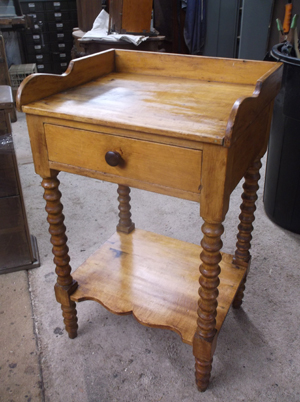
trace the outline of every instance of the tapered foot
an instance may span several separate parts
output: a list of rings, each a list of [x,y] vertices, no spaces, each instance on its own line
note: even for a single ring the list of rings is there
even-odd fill
[[[76,303],[72,301],[70,301],[70,306],[66,306],[62,305],[61,307],[62,311],[62,314],[64,318],[64,322],[66,331],[68,332],[69,338],[73,339],[76,338],[77,334],[78,325],[77,324],[77,316]]]
[[[245,289],[245,285],[247,278],[246,276],[243,281],[238,289],[238,290],[234,299],[233,304],[232,302],[232,307],[236,309],[240,308],[243,302],[244,293]]]
[[[200,392],[204,392],[207,388],[209,384],[210,377],[212,368],[212,363],[213,359],[207,362],[208,361],[203,361],[196,358],[195,361],[195,369],[196,383],[197,387]]]

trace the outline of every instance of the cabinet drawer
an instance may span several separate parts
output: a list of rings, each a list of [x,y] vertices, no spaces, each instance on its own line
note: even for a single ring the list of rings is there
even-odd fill
[[[202,151],[138,140],[66,127],[45,124],[45,131],[49,161],[100,172],[106,175],[116,176],[176,189],[200,194],[201,163]],[[104,157],[108,151],[118,152],[122,158],[122,163],[114,167],[107,164]]]

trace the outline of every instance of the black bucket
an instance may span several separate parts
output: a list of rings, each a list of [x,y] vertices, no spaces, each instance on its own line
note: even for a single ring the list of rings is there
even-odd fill
[[[270,53],[271,59],[284,63],[282,86],[280,92],[275,100],[269,143],[264,193],[264,205],[266,213],[271,220],[280,226],[293,232],[300,234],[300,59],[282,54],[281,51],[283,44],[274,45]]]

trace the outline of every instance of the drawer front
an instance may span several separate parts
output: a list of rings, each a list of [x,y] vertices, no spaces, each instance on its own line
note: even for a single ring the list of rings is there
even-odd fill
[[[45,124],[45,132],[48,151],[48,157],[51,162],[61,163],[85,169],[101,172],[107,175],[118,176],[153,184],[195,193],[200,193],[200,186],[202,151],[161,144],[99,133],[48,124]],[[105,156],[108,151],[118,152],[122,158],[122,163],[114,168],[106,163]]]

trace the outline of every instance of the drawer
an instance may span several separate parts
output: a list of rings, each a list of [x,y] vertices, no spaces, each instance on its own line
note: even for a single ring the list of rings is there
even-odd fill
[[[70,15],[69,14],[67,11],[52,11],[54,12],[49,11],[46,13],[47,17],[47,21],[52,22],[60,22],[65,20],[69,20],[70,19]]]
[[[69,63],[67,62],[64,62],[60,63],[53,63],[53,73],[56,74],[61,74],[65,72],[67,70],[68,66]]]
[[[70,21],[56,22],[48,22],[48,30],[51,32],[63,32],[72,31],[72,30],[75,25],[72,21],[68,20]]]
[[[37,13],[33,13],[27,14],[33,19],[33,23],[38,24],[38,22],[42,21],[44,25],[45,21],[45,14],[43,12],[39,12]]]
[[[26,43],[26,47],[28,54],[48,54],[50,51],[49,45],[47,44],[44,45],[44,46],[41,44],[30,44]]]
[[[161,144],[116,136],[49,124],[45,124],[45,131],[49,161],[73,166],[79,168],[100,172],[105,175],[116,176],[189,192],[200,193],[200,186],[202,151]],[[114,167],[107,164],[104,157],[108,151],[118,152],[122,158],[122,163]]]
[[[49,1],[45,3],[45,6],[46,10],[56,11],[67,10],[68,10],[68,3],[63,1],[64,2],[58,1]]]
[[[69,61],[71,58],[70,52],[53,52],[52,55],[52,59],[53,63],[69,62]]]
[[[36,64],[50,63],[51,59],[49,54],[28,54],[27,57],[27,62],[30,63],[38,63]]]
[[[44,63],[42,64],[36,64],[37,72],[40,73],[53,73],[53,69],[51,63]]]
[[[43,12],[44,8],[43,7],[43,3],[41,2],[34,2],[35,1],[31,2],[21,3],[22,12],[25,14],[29,14],[37,12]]]
[[[50,45],[52,53],[53,52],[70,52],[72,48],[73,44],[73,42],[52,42]]]

